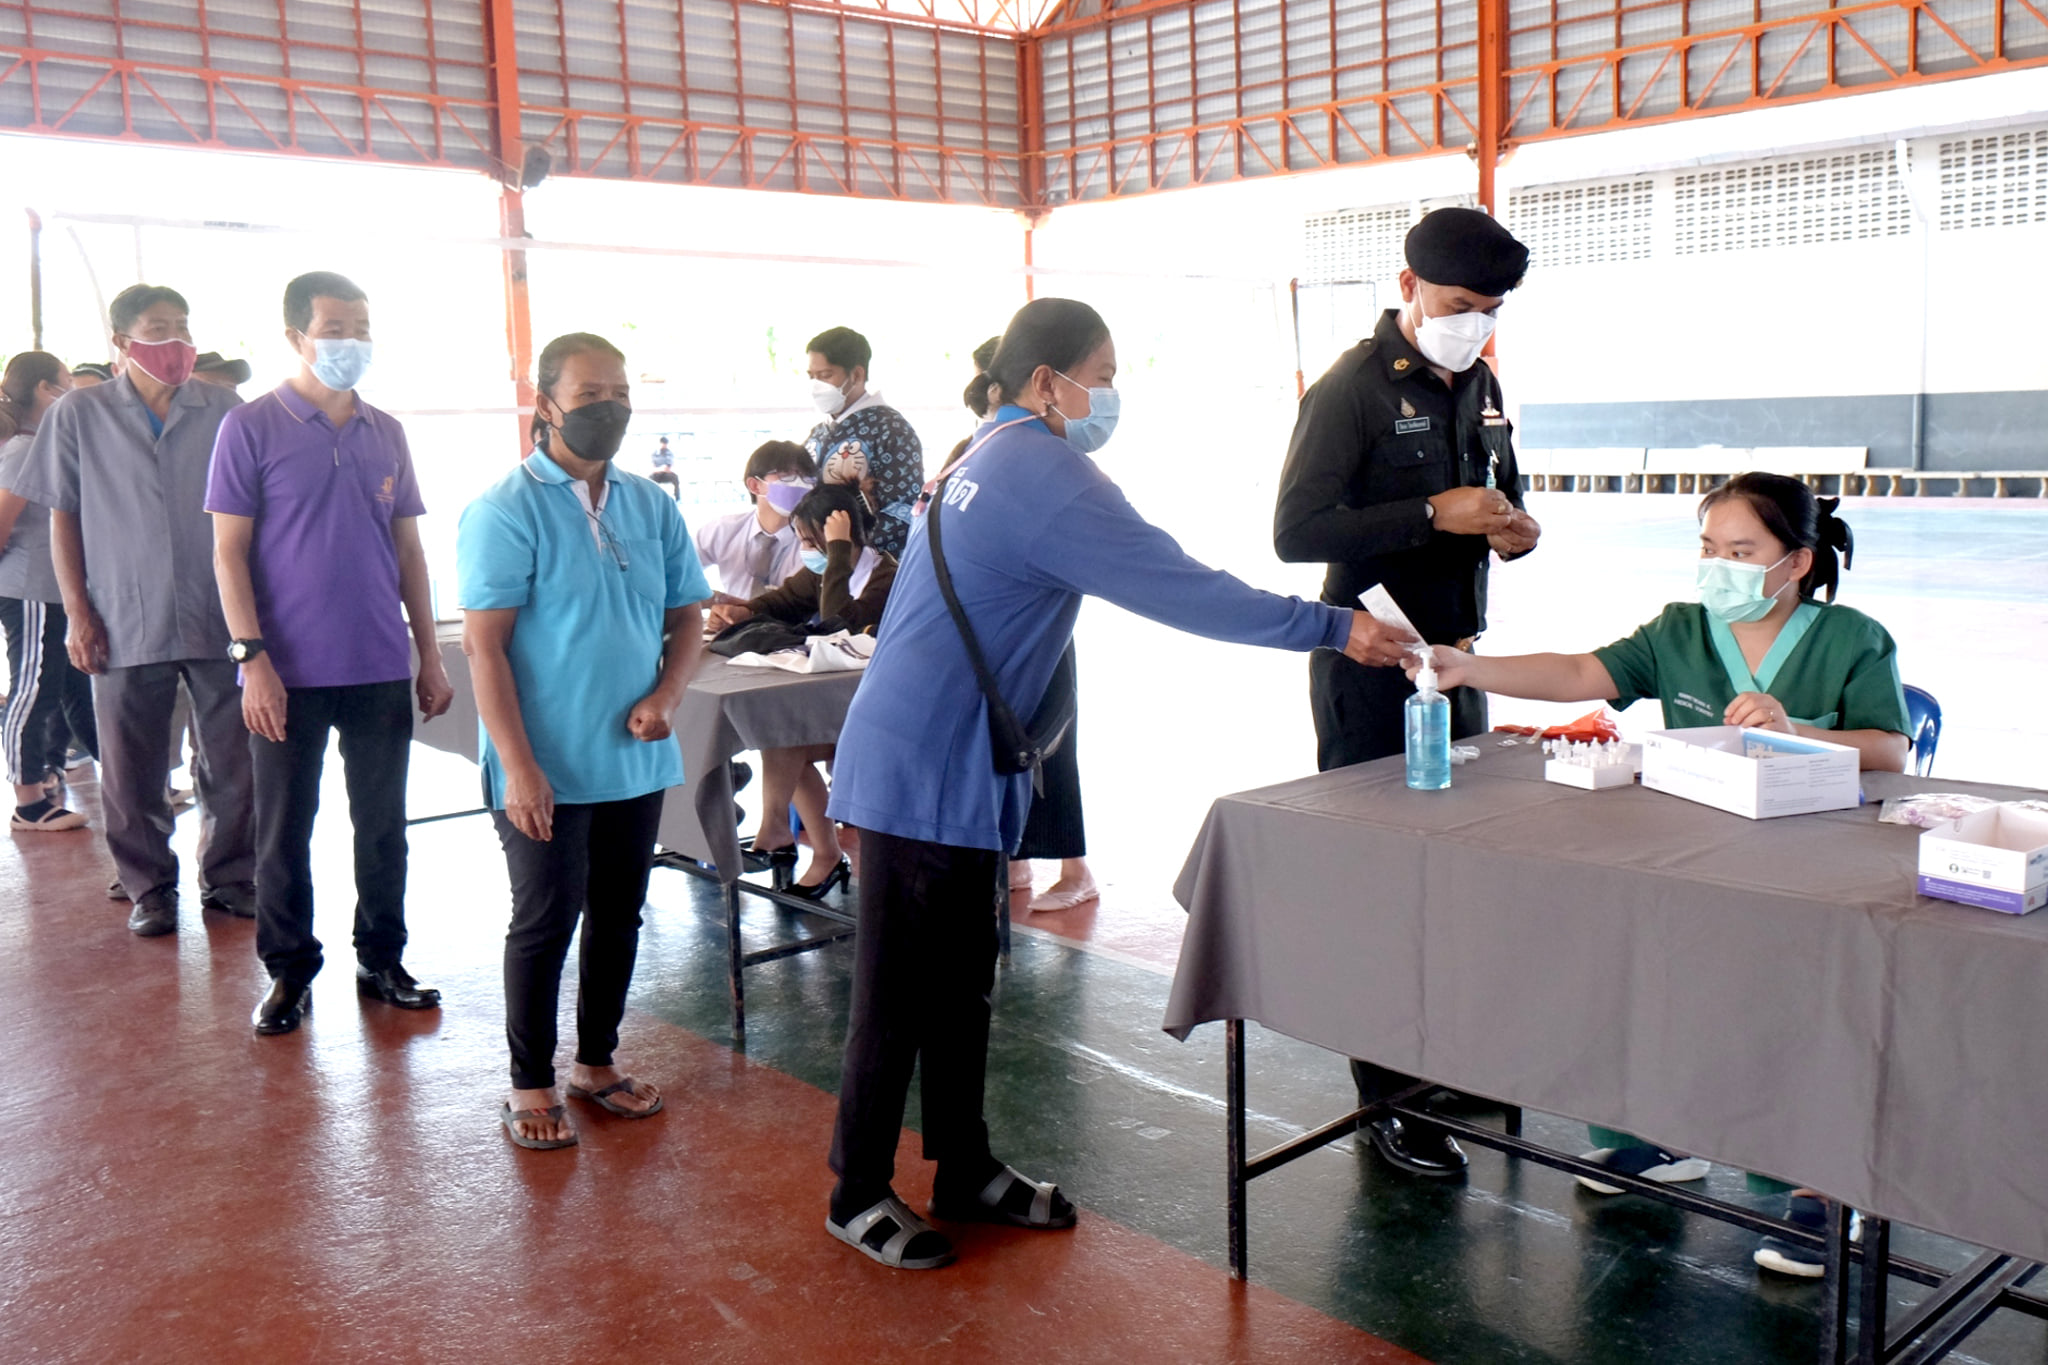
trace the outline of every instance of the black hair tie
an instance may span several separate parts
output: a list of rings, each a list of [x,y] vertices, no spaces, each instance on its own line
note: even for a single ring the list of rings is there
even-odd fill
[[[1854,542],[1852,530],[1837,514],[1840,498],[1818,498],[1817,502],[1818,512],[1817,539],[1825,546],[1840,551],[1843,569],[1852,568]]]

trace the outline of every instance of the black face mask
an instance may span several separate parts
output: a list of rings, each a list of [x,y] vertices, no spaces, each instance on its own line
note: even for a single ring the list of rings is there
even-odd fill
[[[560,433],[574,455],[586,460],[607,462],[614,458],[622,444],[631,420],[632,410],[628,405],[609,400],[592,403],[564,412],[560,423],[551,427]]]

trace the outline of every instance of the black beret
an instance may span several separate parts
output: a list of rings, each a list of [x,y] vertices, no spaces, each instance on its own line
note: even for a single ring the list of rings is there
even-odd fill
[[[1490,215],[1473,208],[1447,207],[1426,214],[1407,234],[1404,245],[1407,262],[1420,279],[1438,285],[1464,288],[1489,297],[1504,296],[1520,283],[1526,271],[1530,251]]]

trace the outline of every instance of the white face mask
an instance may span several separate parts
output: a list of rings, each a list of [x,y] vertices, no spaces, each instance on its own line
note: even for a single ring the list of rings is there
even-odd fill
[[[810,383],[811,400],[816,408],[824,415],[829,417],[838,414],[846,404],[846,396],[841,388],[822,380],[812,379]]]
[[[1460,374],[1477,362],[1485,346],[1494,333],[1497,320],[1491,313],[1470,312],[1433,316],[1427,315],[1418,297],[1417,347],[1431,363]]]

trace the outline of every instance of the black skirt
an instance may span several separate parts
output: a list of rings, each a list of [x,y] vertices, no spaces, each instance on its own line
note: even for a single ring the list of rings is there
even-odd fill
[[[1078,714],[1063,743],[1042,765],[1043,792],[1034,793],[1015,860],[1059,860],[1085,857],[1086,848],[1077,753]],[[1075,684],[1075,651],[1071,639],[1049,685],[1055,687]]]

